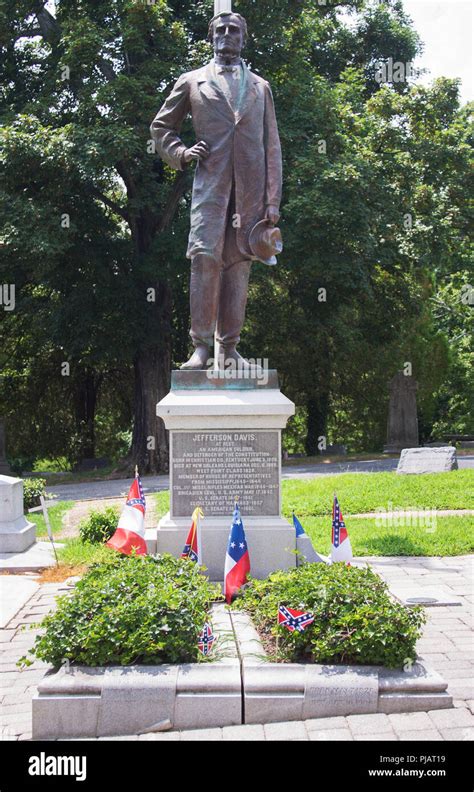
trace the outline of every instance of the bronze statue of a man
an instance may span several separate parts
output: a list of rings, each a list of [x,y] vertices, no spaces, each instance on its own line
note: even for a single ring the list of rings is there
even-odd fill
[[[187,255],[191,260],[190,306],[191,310],[191,337],[196,351],[182,369],[206,369],[213,355],[215,333],[219,346],[218,357],[243,367],[246,363],[236,350],[244,321],[251,261],[257,259],[264,260],[280,249],[277,242],[275,250],[265,253],[268,237],[259,246],[254,244],[255,226],[271,228],[278,224],[282,185],[281,149],[271,89],[265,80],[251,72],[240,56],[247,37],[247,26],[243,17],[233,12],[222,12],[210,21],[209,36],[214,46],[215,58],[204,67],[181,75],[150,127],[158,152],[165,162],[176,170],[183,170],[190,161],[197,161],[192,197],[191,226]],[[197,141],[190,149],[185,146],[180,137],[181,125],[190,112]]]

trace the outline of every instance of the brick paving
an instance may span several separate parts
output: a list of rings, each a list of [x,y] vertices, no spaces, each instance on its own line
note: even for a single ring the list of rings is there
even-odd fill
[[[48,668],[47,664],[36,660],[24,670],[15,665],[19,658],[27,654],[34,643],[35,638],[39,631],[30,626],[41,621],[44,616],[54,608],[56,597],[68,591],[69,587],[64,583],[48,583],[41,586],[26,604],[10,621],[5,629],[0,630],[0,740],[31,740],[32,717],[31,712],[31,701],[37,690],[37,685],[44,675]]]
[[[419,657],[442,675],[449,684],[448,689],[454,700],[453,709],[417,713],[360,715],[275,724],[253,725],[150,734],[124,738],[142,741],[241,740],[308,740],[312,741],[417,740],[474,740],[474,703],[473,556],[442,558],[400,558],[378,557],[357,559],[358,563],[366,561],[399,592],[404,590],[410,597],[410,591],[422,587],[455,597],[461,601],[461,605],[427,608],[428,621],[418,647]],[[15,663],[32,645],[38,630],[28,628],[54,608],[55,597],[69,590],[67,583],[42,585],[25,605],[0,632],[0,738],[4,740],[31,740],[31,701],[47,668],[46,664],[36,661],[26,669],[20,670]]]

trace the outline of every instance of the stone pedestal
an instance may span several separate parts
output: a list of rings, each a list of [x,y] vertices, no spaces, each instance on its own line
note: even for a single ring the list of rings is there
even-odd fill
[[[0,553],[20,553],[28,549],[35,541],[36,526],[25,518],[23,510],[23,480],[0,475]]]
[[[261,578],[278,569],[296,566],[296,540],[294,528],[281,515],[281,431],[295,411],[295,405],[279,391],[277,371],[265,372],[265,377],[248,377],[224,378],[225,372],[180,371],[172,373],[171,392],[157,405],[157,415],[163,419],[170,434],[170,480],[171,496],[170,511],[158,524],[157,551],[181,555],[191,523],[191,515],[198,504],[203,508],[205,518],[201,524],[203,562],[212,580],[223,580],[226,551],[235,500],[238,498],[249,549],[252,576]]]

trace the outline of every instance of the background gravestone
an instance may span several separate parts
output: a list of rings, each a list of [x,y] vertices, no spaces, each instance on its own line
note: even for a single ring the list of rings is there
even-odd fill
[[[450,446],[445,447],[417,448],[404,449],[401,454],[397,470],[398,474],[418,474],[447,472],[458,469],[457,457],[455,448]]]
[[[35,543],[36,531],[35,525],[29,522],[24,515],[23,486],[23,480],[0,475],[0,554],[17,553],[22,553]]]
[[[6,452],[5,431],[5,427],[4,420],[0,418],[0,475],[10,475],[10,468],[6,459]]]
[[[419,443],[416,394],[418,384],[413,377],[405,375],[403,371],[398,371],[389,383],[390,394],[388,424],[387,429],[387,443],[384,449],[384,453],[397,453],[406,448],[418,447]]]

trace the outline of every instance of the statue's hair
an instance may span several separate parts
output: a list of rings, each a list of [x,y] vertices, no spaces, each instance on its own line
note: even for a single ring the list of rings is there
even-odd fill
[[[219,17],[227,16],[231,15],[237,17],[241,25],[243,33],[244,46],[246,42],[248,37],[248,30],[247,23],[244,17],[238,13],[231,11],[223,11],[218,14],[214,16],[211,20],[209,25],[208,36],[209,41],[212,42],[214,34],[214,24]]]

